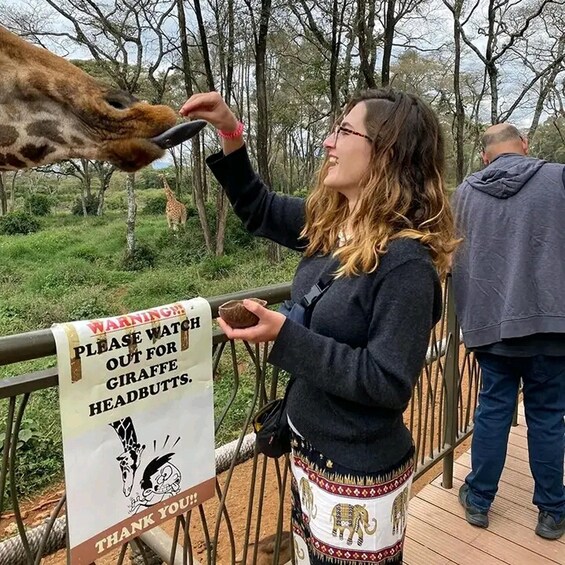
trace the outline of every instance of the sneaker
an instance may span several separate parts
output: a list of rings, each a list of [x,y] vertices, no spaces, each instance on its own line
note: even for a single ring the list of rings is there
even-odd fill
[[[534,532],[540,537],[551,540],[556,540],[562,537],[565,532],[565,516],[562,517],[560,521],[557,521],[549,512],[541,510],[539,513],[537,526]]]
[[[465,483],[459,488],[459,501],[465,510],[465,516],[468,523],[475,526],[483,528],[487,528],[489,524],[488,511],[481,510],[472,505],[467,502],[469,491],[469,486]]]

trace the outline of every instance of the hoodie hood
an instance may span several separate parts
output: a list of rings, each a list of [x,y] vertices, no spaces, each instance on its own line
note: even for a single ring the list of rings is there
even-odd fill
[[[546,161],[517,154],[512,154],[502,154],[494,160],[484,169],[470,176],[467,181],[472,187],[496,198],[502,199],[506,199],[511,197],[518,193],[522,188],[539,170],[546,162]]]

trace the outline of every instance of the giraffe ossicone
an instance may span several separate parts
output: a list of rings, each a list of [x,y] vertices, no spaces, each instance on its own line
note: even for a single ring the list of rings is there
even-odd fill
[[[162,156],[165,150],[197,134],[205,124],[184,124],[174,127],[177,121],[177,113],[168,106],[151,104],[137,99],[126,92],[103,85],[67,60],[28,42],[0,26],[0,146],[0,171],[24,169],[59,162],[67,159],[82,158],[112,163],[124,171],[136,171]]]

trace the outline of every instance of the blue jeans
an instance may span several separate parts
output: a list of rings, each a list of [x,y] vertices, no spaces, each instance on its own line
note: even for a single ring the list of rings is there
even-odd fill
[[[530,467],[535,484],[533,502],[541,510],[547,511],[558,520],[565,515],[565,488],[563,482],[565,435],[565,357],[538,356],[515,358],[477,352],[476,357],[482,371],[482,383],[472,439],[471,456],[472,470],[466,479],[469,489],[468,502],[479,509],[488,510],[495,497],[506,457],[508,438],[521,377],[523,381],[523,393],[525,412],[528,429],[527,434]]]

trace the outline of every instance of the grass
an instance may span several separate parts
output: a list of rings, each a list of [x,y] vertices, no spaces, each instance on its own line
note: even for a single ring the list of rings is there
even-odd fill
[[[190,217],[186,230],[176,237],[170,233],[163,216],[139,214],[136,229],[138,242],[153,263],[153,267],[140,271],[125,271],[122,262],[125,244],[125,213],[121,194],[109,194],[108,210],[103,217],[76,217],[58,209],[54,215],[41,218],[40,232],[18,236],[0,236],[0,336],[50,327],[52,323],[121,314],[198,296],[208,297],[290,280],[298,259],[296,254],[287,253],[281,264],[273,266],[265,259],[264,244],[246,233],[236,218],[230,216],[226,239],[226,256],[207,256],[197,217]],[[57,389],[49,389],[32,394],[25,412],[22,440],[18,447],[17,487],[20,496],[30,496],[62,477],[62,451]],[[243,364],[237,398],[227,416],[216,439],[219,445],[236,437],[249,410],[255,384],[253,365]],[[232,371],[228,356],[221,362],[215,389],[216,416],[222,413],[232,392]],[[0,379],[54,366],[56,360],[52,357],[0,367]],[[5,431],[7,400],[0,403],[0,438]],[[144,198],[154,197],[156,191],[146,190],[140,194],[138,204],[142,211]]]

